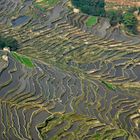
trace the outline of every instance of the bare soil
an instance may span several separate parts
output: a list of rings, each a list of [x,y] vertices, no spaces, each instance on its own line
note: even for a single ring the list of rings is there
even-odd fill
[[[106,2],[113,3],[118,3],[116,4],[121,5],[124,6],[122,5],[127,6],[133,6],[140,7],[140,0],[105,0]]]

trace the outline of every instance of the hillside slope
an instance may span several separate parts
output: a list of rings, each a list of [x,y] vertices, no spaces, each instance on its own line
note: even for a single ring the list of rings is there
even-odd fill
[[[86,22],[89,16],[81,13],[74,13],[70,6],[69,0],[56,0],[54,3],[50,0],[48,4],[46,1],[20,0],[2,0],[0,3],[0,34],[6,37],[11,36],[17,40],[20,46],[16,53],[10,52],[0,51],[0,140],[68,140],[139,140],[140,138],[140,75],[140,41],[139,36],[130,36],[122,32],[119,28],[114,29],[108,27],[107,20],[99,19],[99,22],[93,26],[93,32],[86,26]],[[3,60],[3,55],[8,57],[8,61]]]
[[[139,127],[138,122],[140,114],[139,113],[139,99],[136,93],[131,94],[117,87],[113,89],[108,86],[104,83],[96,79],[90,81],[88,78],[81,75],[77,75],[70,72],[66,72],[56,67],[33,60],[34,68],[29,68],[19,62],[15,59],[11,53],[8,56],[8,62],[1,60],[0,93],[0,99],[1,109],[0,114],[1,118],[0,124],[1,128],[0,135],[2,140],[9,139],[32,139],[36,140],[43,139],[68,139],[66,138],[75,139],[81,139],[87,138],[89,139],[99,137],[100,139],[109,138],[129,138],[138,139],[139,135]],[[132,129],[135,127],[136,129]]]

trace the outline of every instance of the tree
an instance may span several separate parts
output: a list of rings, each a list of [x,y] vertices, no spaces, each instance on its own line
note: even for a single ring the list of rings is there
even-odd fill
[[[132,13],[133,13],[139,9],[136,7],[131,7],[127,9],[127,12]]]
[[[138,9],[138,13],[140,16],[140,6]]]
[[[112,10],[108,11],[107,10],[106,16],[109,18],[111,26],[114,26],[118,24],[118,23],[122,23],[123,20],[122,11]]]
[[[72,4],[77,8],[79,9],[84,13],[89,14],[87,15],[100,16],[105,16],[105,10],[104,6],[105,8],[105,4],[104,0],[72,0]]]
[[[18,49],[19,48],[19,44],[18,44],[17,40],[11,37],[5,37],[7,38],[0,36],[0,49],[3,49],[5,47],[9,47],[11,51],[12,50],[13,51]]]
[[[137,30],[136,31],[137,23],[138,23],[137,19],[134,15],[133,13],[128,13],[130,12],[126,13],[123,15],[123,23],[128,30],[129,31],[135,34],[136,34]]]

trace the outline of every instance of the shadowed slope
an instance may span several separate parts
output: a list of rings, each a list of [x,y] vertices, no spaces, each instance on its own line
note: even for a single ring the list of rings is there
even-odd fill
[[[35,67],[31,69],[23,65],[12,57],[10,53],[9,55],[8,53],[9,59],[8,65],[3,69],[1,67],[1,72],[0,79],[1,83],[0,86],[1,120],[1,131],[0,135],[2,139],[8,138],[23,139],[54,139],[52,138],[60,139],[67,138],[73,139],[75,138],[90,139],[98,137],[101,139],[107,138],[124,137],[138,139],[139,135],[139,127],[138,123],[140,115],[139,112],[140,105],[139,104],[139,98],[133,95],[132,96],[122,91],[118,88],[115,89],[115,91],[109,89],[102,83],[96,79],[92,81],[85,77],[80,74],[72,74],[72,72],[66,72],[50,65],[43,64],[39,62],[35,61],[34,62]],[[134,126],[137,129],[133,129]]]

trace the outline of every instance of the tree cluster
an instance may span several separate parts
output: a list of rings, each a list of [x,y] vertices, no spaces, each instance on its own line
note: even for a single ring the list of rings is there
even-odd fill
[[[105,8],[105,4],[104,0],[72,0],[72,4],[77,8],[79,9],[84,13],[89,14],[87,15],[100,16],[105,16],[105,10],[104,6]]]
[[[4,37],[0,36],[0,49],[3,49],[5,47],[9,47],[11,51],[15,51],[16,50],[19,48],[19,44],[18,44],[17,40],[11,37]]]
[[[123,19],[122,11],[113,10],[107,11],[106,17],[107,16],[109,18],[111,26],[115,26],[119,23],[122,23]]]
[[[123,16],[123,22],[124,26],[128,29],[128,31],[134,34],[138,33],[137,32],[137,26],[138,22],[136,17],[135,17],[133,13],[125,13]]]
[[[137,32],[137,28],[136,30],[137,26],[137,19],[134,15],[132,11],[131,12],[132,8],[131,10],[124,13],[123,12],[123,11],[112,10],[108,11],[106,15],[109,19],[110,20],[110,24],[113,26],[117,25],[118,23],[120,24],[122,23],[128,31],[134,34],[138,33]]]
[[[128,31],[134,34],[138,33],[137,32],[136,28],[137,26],[137,19],[134,15],[133,13],[138,10],[140,15],[140,8],[132,7],[131,7],[124,13],[123,11],[119,10],[115,10],[105,11],[105,1],[103,0],[71,0],[73,5],[77,8],[81,10],[82,12],[87,14],[90,15],[95,16],[108,17],[110,21],[111,26],[115,26],[119,23],[120,24],[122,23]]]

